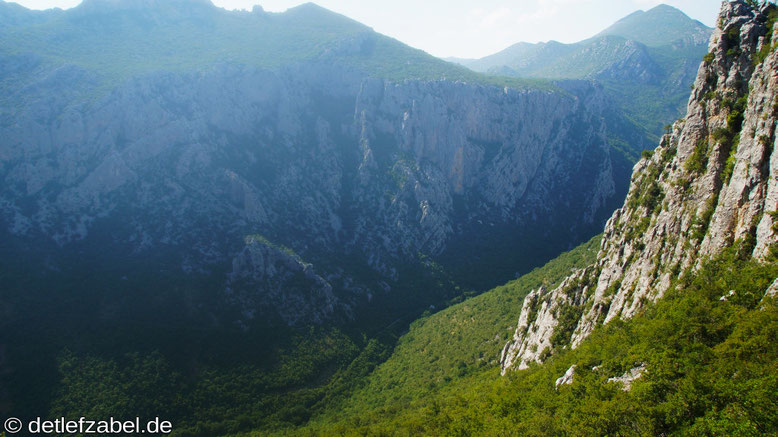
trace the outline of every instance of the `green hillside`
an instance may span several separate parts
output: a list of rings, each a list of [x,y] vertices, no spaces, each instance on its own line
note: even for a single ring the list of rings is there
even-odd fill
[[[258,9],[252,12],[230,11],[215,7],[208,1],[191,0],[153,1],[146,2],[91,0],[71,9],[43,14],[0,1],[0,23],[5,23],[0,44],[0,56],[34,54],[51,68],[65,64],[72,64],[96,73],[103,79],[111,82],[153,72],[195,71],[221,64],[233,64],[272,69],[301,62],[318,60],[350,66],[375,76],[396,80],[415,79],[448,79],[520,87],[552,87],[542,80],[501,79],[483,76],[460,66],[446,62],[380,34],[357,22],[309,2],[282,13],[268,13]]]
[[[318,418],[303,430],[296,429],[288,435],[378,435],[513,435],[520,436],[565,435],[595,436],[610,435],[772,435],[778,432],[778,411],[774,408],[778,384],[778,323],[778,299],[761,297],[778,273],[776,263],[764,265],[738,259],[734,249],[707,263],[700,271],[675,284],[663,300],[646,308],[640,315],[629,321],[615,320],[588,338],[579,348],[556,355],[544,363],[500,378],[495,366],[480,369],[472,364],[472,357],[458,353],[457,347],[446,351],[452,356],[441,359],[437,354],[429,339],[445,344],[462,337],[461,345],[483,343],[483,332],[472,320],[495,320],[486,310],[468,301],[414,325],[399,344],[391,358],[371,376],[369,384],[346,404],[347,408]],[[641,366],[646,368],[628,391],[621,383],[608,381]],[[556,386],[555,381],[574,365],[573,384]],[[504,327],[497,322],[491,331],[499,336]],[[453,359],[460,373],[451,374],[449,362]],[[492,300],[502,288],[481,297]]]
[[[370,377],[365,389],[356,394],[348,404],[354,415],[366,407],[377,408],[397,402],[401,404],[420,399],[428,394],[448,385],[452,381],[477,371],[497,368],[501,349],[515,330],[516,316],[520,313],[524,298],[530,291],[541,286],[552,288],[559,284],[572,270],[589,264],[595,260],[600,244],[598,235],[588,242],[514,281],[414,322],[407,333],[398,342],[390,359],[377,368]]]
[[[339,329],[311,328],[279,339],[283,345],[271,360],[250,346],[264,342],[262,333],[249,338],[225,341],[218,331],[210,333],[188,330],[170,331],[168,342],[177,342],[189,350],[172,354],[159,353],[157,345],[138,345],[130,339],[133,333],[95,332],[91,341],[129,345],[111,354],[95,354],[76,349],[64,349],[58,354],[57,387],[51,395],[50,414],[57,416],[90,415],[97,417],[120,416],[124,410],[164,417],[176,423],[174,436],[213,436],[260,430],[262,435],[272,432],[297,434],[309,421],[325,423],[340,415],[359,416],[367,404],[371,412],[389,404],[395,409],[445,389],[468,375],[488,374],[486,381],[494,381],[500,349],[512,332],[525,295],[541,285],[553,287],[574,269],[593,262],[599,247],[599,236],[587,243],[513,282],[481,295],[457,303],[435,314],[427,314],[412,324],[407,334],[400,336],[391,325],[370,339],[351,337]],[[203,357],[193,360],[197,343],[201,345]]]

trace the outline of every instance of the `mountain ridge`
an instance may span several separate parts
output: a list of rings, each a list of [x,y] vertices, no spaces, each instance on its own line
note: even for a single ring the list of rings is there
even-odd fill
[[[653,153],[647,151],[634,169],[629,197],[610,219],[601,240],[577,248],[579,267],[556,269],[571,253],[519,280],[415,321],[393,352],[346,401],[294,431],[313,434],[534,435],[765,435],[778,431],[774,406],[775,377],[778,289],[778,156],[775,152],[778,115],[778,9],[774,4],[760,5],[738,0],[723,4],[720,23],[710,42],[710,53],[700,65],[686,116],[675,123]],[[508,328],[514,335],[500,353],[502,377],[491,365],[490,349],[504,336],[503,323],[494,315],[523,301],[518,324]],[[520,288],[537,280],[530,295]]]
[[[623,18],[590,39],[594,39],[601,36],[614,35],[639,42],[651,47],[667,46],[682,40],[689,40],[696,42],[707,43],[711,29],[697,20],[692,19],[675,7],[665,4],[661,4],[646,11],[637,11]],[[650,27],[650,31],[644,28]]]
[[[0,225],[3,290],[0,347],[0,410],[23,409],[17,416],[96,417],[108,411],[117,418],[130,407],[181,420],[182,434],[211,435],[248,432],[251,427],[300,425],[311,418],[311,410],[351,392],[386,356],[413,319],[515,277],[597,232],[626,193],[631,152],[638,155],[646,136],[613,107],[601,84],[584,80],[560,81],[552,85],[491,80],[449,65],[347,21],[313,23],[322,11],[313,6],[298,12],[302,20],[283,14],[211,12],[182,18],[179,10],[153,14],[105,14],[107,21],[72,16],[24,29],[3,27],[13,38],[0,38],[0,110]],[[592,243],[532,277],[549,287],[593,254]],[[514,331],[513,323],[498,334],[459,342],[484,341],[467,359],[486,364]],[[168,40],[156,47],[139,46],[114,58],[97,56],[124,32],[139,44],[160,33]],[[229,36],[250,29],[236,46],[232,40],[188,47],[192,37],[222,30]],[[473,303],[508,301],[514,309],[527,290],[509,286],[496,301],[491,294]],[[254,41],[258,25],[266,25],[276,39]],[[458,375],[460,364],[449,360],[441,379]],[[96,47],[67,46],[71,36]],[[440,314],[468,317],[462,306]],[[503,308],[491,312],[498,324],[507,317]],[[481,335],[489,329],[489,321],[477,325]]]
[[[563,48],[572,51],[576,46],[588,44],[607,36],[623,38],[625,40],[632,40],[650,47],[669,46],[677,42],[687,40],[698,43],[707,44],[711,29],[696,20],[693,20],[676,8],[663,4],[646,11],[637,11],[618,21],[604,30],[593,36],[574,43],[565,44],[554,40],[538,43],[518,42],[499,52],[479,59],[461,59],[462,64],[478,71],[486,71],[501,64],[511,67],[507,61],[518,56],[525,56],[531,51],[552,48],[557,50]],[[658,22],[664,22],[668,15],[674,18],[670,32],[663,32],[658,35],[654,28],[648,31],[642,29]]]
[[[657,143],[664,126],[681,116],[688,96],[688,88],[694,79],[699,61],[704,55],[711,30],[673,7],[665,6],[632,14],[592,37],[572,44],[565,44],[553,41],[534,44],[517,43],[502,51],[480,59],[459,61],[463,65],[476,71],[497,76],[520,77],[525,78],[542,77],[554,80],[575,79],[593,80],[603,85],[616,106],[651,135],[653,143]]]

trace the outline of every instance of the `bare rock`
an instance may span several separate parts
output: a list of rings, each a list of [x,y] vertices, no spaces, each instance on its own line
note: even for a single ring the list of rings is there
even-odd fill
[[[762,47],[767,29],[754,7],[742,1],[723,3],[719,26],[710,39],[710,54],[700,67],[685,119],[677,121],[652,155],[636,164],[626,202],[608,221],[597,262],[582,272],[575,273],[556,289],[541,295],[533,294],[533,299],[550,303],[527,323],[530,307],[525,303],[514,339],[504,348],[501,369],[522,368],[539,359],[536,349],[551,347],[550,351],[577,346],[598,326],[615,318],[629,318],[639,312],[645,303],[661,298],[673,280],[682,272],[699,267],[701,262],[733,245],[756,259],[765,259],[778,242],[776,227],[778,204],[778,156],[775,152],[778,92],[778,52],[771,50],[764,60],[755,65],[753,61]]]
[[[607,382],[613,382],[622,383],[622,391],[630,391],[633,382],[641,377],[643,373],[646,369],[645,364],[642,364],[629,370],[622,376],[609,378]]]
[[[572,365],[565,373],[564,375],[559,378],[555,381],[555,387],[558,388],[562,385],[569,385],[573,383],[573,379],[577,365]]]

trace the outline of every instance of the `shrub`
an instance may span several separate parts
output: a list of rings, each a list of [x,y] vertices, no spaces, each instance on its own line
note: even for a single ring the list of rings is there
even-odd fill
[[[699,140],[692,154],[687,160],[684,165],[684,169],[689,173],[694,174],[701,174],[707,167],[709,146],[708,142],[704,140]]]

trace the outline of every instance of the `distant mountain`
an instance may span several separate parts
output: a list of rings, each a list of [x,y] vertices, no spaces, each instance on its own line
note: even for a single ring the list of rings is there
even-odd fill
[[[597,80],[609,90],[608,94],[626,114],[658,138],[665,124],[679,117],[685,106],[698,63],[706,52],[706,46],[712,30],[698,21],[691,19],[678,9],[664,4],[647,11],[638,11],[626,17],[592,38],[573,44],[565,44],[554,41],[536,44],[518,43],[496,54],[475,60],[460,60],[459,63],[477,71],[499,76],[554,79],[584,79]]]
[[[617,36],[627,39],[636,41],[650,47],[661,47],[676,44],[681,40],[690,45],[707,45],[713,30],[698,21],[691,19],[681,11],[671,6],[662,4],[647,11],[638,11],[620,20],[594,37],[611,36]]]
[[[102,79],[115,81],[154,71],[165,70],[185,71],[211,65],[215,62],[231,62],[263,68],[272,68],[325,56],[339,62],[361,68],[379,76],[399,79],[414,78],[447,78],[474,81],[480,78],[466,69],[460,68],[374,32],[364,25],[311,3],[306,3],[282,13],[268,13],[257,7],[250,13],[224,10],[216,7],[206,0],[145,0],[141,1],[87,0],[78,6],[67,11],[55,10],[43,12],[29,11],[15,4],[0,1],[0,20],[5,23],[0,54],[11,55],[33,53],[43,61],[53,65],[67,63],[98,73]]]
[[[649,48],[660,47],[664,50],[676,50],[686,47],[700,47],[704,50],[712,30],[698,21],[691,19],[678,9],[665,5],[660,5],[648,11],[638,11],[624,18],[592,38],[573,44],[565,44],[554,41],[543,43],[517,43],[498,53],[479,59],[450,59],[476,71],[510,73],[514,76],[524,77],[567,78],[587,78],[596,77],[608,67],[633,55],[637,52],[647,53]]]

